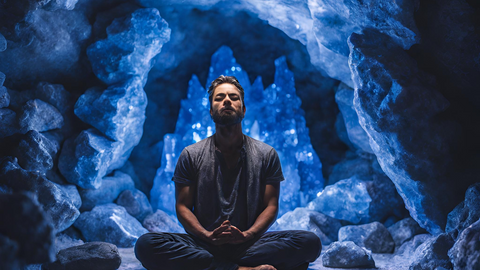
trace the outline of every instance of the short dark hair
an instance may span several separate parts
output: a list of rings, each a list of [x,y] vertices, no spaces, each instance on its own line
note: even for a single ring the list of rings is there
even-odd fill
[[[237,77],[232,76],[228,76],[220,75],[218,78],[213,81],[209,87],[208,91],[210,104],[210,109],[212,106],[213,96],[215,88],[222,84],[227,83],[234,85],[238,90],[240,92],[240,96],[242,101],[243,107],[245,107],[244,96],[244,90],[236,78]]]

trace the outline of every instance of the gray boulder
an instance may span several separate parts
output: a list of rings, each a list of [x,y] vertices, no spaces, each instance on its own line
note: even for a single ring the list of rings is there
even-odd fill
[[[53,106],[39,99],[34,99],[26,102],[22,107],[22,112],[19,116],[19,123],[22,133],[26,133],[30,130],[35,130],[41,132],[61,128],[64,123],[63,117],[59,111]]]
[[[142,235],[148,232],[136,219],[128,214],[124,207],[111,203],[94,207],[91,211],[83,212],[73,225],[80,230],[87,241],[102,241],[111,243],[121,247],[133,247],[138,238]]]
[[[147,216],[143,221],[143,226],[150,232],[164,232],[183,233],[185,232],[174,219],[163,211],[159,209],[154,213]]]
[[[136,189],[131,190],[124,190],[119,196],[116,203],[124,207],[130,215],[131,215],[141,222],[145,219],[146,215],[147,216],[154,213],[147,197],[144,193]]]
[[[35,130],[29,130],[26,134],[21,136],[22,138],[19,143],[18,147],[14,151],[14,155],[17,157],[19,165],[21,165],[24,169],[32,171],[36,171],[44,173],[48,170],[52,169],[54,164],[54,158],[58,150],[57,144],[51,141],[43,135]]]
[[[445,230],[448,232],[456,239],[459,234],[466,228],[475,222],[480,219],[480,183],[477,183],[470,186],[467,190],[465,194],[465,200],[457,206],[448,214],[447,224]]]
[[[329,246],[329,247],[321,257],[323,264],[323,266],[327,267],[338,268],[375,268],[375,263],[372,257],[370,252],[364,248],[357,246],[354,242],[350,241],[346,241],[344,242],[335,242]]]
[[[42,270],[62,270],[66,269],[73,270],[114,270],[119,268],[121,264],[121,258],[117,247],[113,244],[101,242],[91,242],[82,245],[76,246],[61,250],[57,255],[57,261],[50,264],[46,264],[42,266]]]
[[[443,267],[447,269],[452,269],[452,265],[449,258],[448,253],[449,249],[453,246],[454,242],[452,238],[449,234],[444,233],[426,241],[417,248],[412,259],[412,263],[409,268],[409,270],[416,270],[435,269],[438,267]]]
[[[392,236],[396,247],[400,247],[403,243],[411,239],[416,235],[421,234],[427,232],[419,226],[417,222],[410,217],[403,219],[388,228],[388,230]]]
[[[375,253],[393,253],[395,246],[394,240],[387,229],[382,223],[376,222],[371,223],[362,225],[355,225],[345,226],[340,228],[338,237],[339,241],[351,241],[359,246],[364,247],[370,250]]]
[[[448,251],[448,255],[450,259],[453,264],[455,270],[467,270],[480,269],[480,250],[479,246],[480,242],[480,219],[462,231],[452,248]]]

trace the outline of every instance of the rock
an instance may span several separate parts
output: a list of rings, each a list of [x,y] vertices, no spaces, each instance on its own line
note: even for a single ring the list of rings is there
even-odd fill
[[[303,208],[297,208],[293,211],[288,212],[278,219],[276,221],[269,230],[306,230],[315,233],[320,239],[323,245],[327,245],[338,240],[338,231],[342,225],[339,221],[321,213]]]
[[[64,89],[63,85],[57,84],[52,84],[44,82],[40,82],[42,83],[37,84],[35,92],[35,98],[39,99],[52,105],[60,112],[64,115],[72,105],[71,94]]]
[[[7,237],[0,234],[0,269],[21,269],[23,265],[23,263],[19,258],[18,260],[17,255],[19,248],[18,243],[12,240]],[[1,194],[0,197],[2,196]]]
[[[54,164],[54,158],[56,154],[58,149],[56,144],[48,139],[40,133],[35,130],[29,130],[26,134],[21,136],[22,138],[17,148],[15,148],[14,153],[18,160],[19,165],[21,165],[24,169],[32,171],[36,171],[44,173],[48,170],[52,169]]]
[[[10,102],[10,97],[9,95],[6,87],[2,86],[3,82],[1,83],[0,84],[0,108],[4,108],[9,106]],[[0,82],[2,81],[1,74],[0,75]]]
[[[449,259],[453,264],[454,269],[480,269],[480,251],[479,247],[480,239],[480,219],[468,227],[463,230],[459,235],[457,240],[453,246],[448,252]]]
[[[74,206],[79,210],[82,204],[82,200],[78,190],[76,186],[74,185],[65,185],[59,184],[56,186],[60,187],[71,200]]]
[[[173,218],[158,208],[155,213],[148,215],[143,221],[143,226],[150,232],[164,232],[183,233],[185,232]]]
[[[395,247],[400,247],[403,243],[413,238],[415,235],[425,233],[426,231],[418,225],[418,223],[410,217],[408,217],[400,221],[389,227],[388,226],[388,231],[389,231],[395,243]]]
[[[323,266],[327,267],[340,268],[375,268],[375,262],[372,257],[369,251],[361,247],[357,246],[354,242],[350,241],[344,242],[333,242],[321,257],[323,264]]]
[[[451,236],[445,233],[437,236],[425,242],[418,247],[415,252],[414,256],[411,261],[413,261],[409,268],[410,270],[414,270],[435,269],[438,267],[443,267],[447,269],[452,269],[452,265],[449,258],[447,254],[448,250],[453,246],[454,242]]]
[[[359,246],[364,247],[370,250],[374,253],[392,253],[395,247],[395,243],[392,237],[387,229],[384,225],[378,222],[375,222],[367,224],[361,225],[357,225],[345,226],[339,229],[338,237],[339,241],[352,241]]]
[[[126,190],[134,190],[134,183],[130,176],[126,174],[119,171],[115,171],[114,175],[109,177],[104,177],[101,186],[97,189],[80,189],[79,193],[82,199],[82,205],[80,209],[82,211],[90,211],[97,205],[112,203],[117,199],[120,193]]]
[[[355,176],[359,179],[366,180],[371,180],[374,173],[371,165],[372,161],[370,155],[363,157],[356,155],[351,155],[353,156],[348,156],[343,160],[335,165],[330,175],[329,174],[328,184],[332,185],[341,180],[350,178]]]
[[[146,216],[153,214],[153,210],[147,197],[144,193],[136,189],[131,190],[124,190],[119,196],[116,203],[124,207],[129,214],[137,219],[138,221],[143,222]]]
[[[361,125],[369,136],[371,146],[383,171],[394,183],[412,217],[423,227],[433,234],[440,234],[444,227],[448,209],[452,209],[455,203],[454,197],[458,187],[454,181],[446,179],[451,163],[449,148],[456,129],[449,121],[436,119],[435,116],[447,109],[449,103],[434,87],[434,78],[418,69],[416,62],[399,46],[390,37],[373,30],[364,30],[362,35],[353,33],[348,40],[351,52],[349,61],[355,85],[354,106]]]
[[[137,145],[143,133],[143,126],[145,119],[145,109],[147,105],[147,98],[142,85],[140,77],[135,77],[111,86],[104,91],[97,88],[88,89],[76,102],[74,112],[81,120],[93,126],[106,135],[109,139],[124,142],[124,152]]]
[[[80,230],[87,241],[105,241],[116,245],[119,247],[133,247],[137,239],[142,235],[148,232],[138,221],[127,213],[124,207],[113,204],[105,204],[94,207],[91,211],[83,212],[73,225]]]
[[[91,42],[90,37],[91,27],[89,21],[83,13],[76,10],[58,10],[52,11],[36,8],[49,2],[56,3],[75,3],[71,0],[35,1],[28,0],[18,4],[24,6],[25,10],[13,10],[5,8],[7,14],[3,13],[0,16],[4,19],[2,25],[10,25],[11,33],[9,39],[10,46],[2,53],[0,68],[9,79],[9,84],[14,88],[23,89],[32,87],[40,81],[64,81],[73,85],[84,83],[83,79],[92,72],[81,59],[81,55],[87,44]],[[18,25],[15,24],[21,21]]]
[[[372,200],[363,181],[359,180],[355,177],[342,180],[332,185],[326,186],[325,188],[318,197],[308,204],[307,209],[314,210],[323,213],[334,218],[348,221],[353,223],[357,223],[367,216],[369,207]]]
[[[3,251],[8,251],[12,256],[7,259],[14,264],[17,259],[19,265],[50,262],[53,261],[55,255],[53,246],[54,234],[50,219],[34,199],[32,194],[24,193],[16,193],[12,194],[0,194],[0,216],[2,221],[9,221],[7,222],[0,222],[0,241],[0,245]],[[0,265],[4,265],[4,260],[0,260]],[[12,248],[7,250],[7,246]],[[4,268],[7,269],[16,269],[14,268]],[[6,253],[2,252],[0,256]]]
[[[39,203],[42,205],[43,209],[50,217],[56,233],[60,232],[71,226],[80,214],[78,210],[75,206],[71,198],[56,184],[46,179],[44,175],[35,172],[23,170],[14,159],[8,158],[0,162],[0,184],[6,185],[15,192],[27,191],[34,192],[38,198]]]
[[[359,122],[357,114],[353,105],[354,94],[354,90],[344,84],[340,84],[336,92],[335,96],[335,100],[337,103],[342,114],[347,132],[348,138],[357,149],[360,149],[368,153],[373,153],[373,152],[370,146],[369,139],[368,135],[362,127]]]
[[[55,245],[54,243],[55,249],[55,254],[58,254],[59,251],[68,248],[75,246],[83,245],[84,243],[85,242],[80,239],[74,239],[68,235],[63,232],[59,234],[58,233],[55,239]]]
[[[7,41],[3,35],[1,33],[0,35],[0,52],[2,52],[6,50],[7,48]],[[3,84],[3,81],[0,80],[0,86],[4,85]]]
[[[25,133],[30,130],[35,130],[41,132],[59,128],[63,127],[63,118],[60,112],[56,108],[49,104],[38,99],[36,99],[27,101],[25,105],[22,106],[22,112],[19,116],[19,123],[22,133]]]
[[[95,129],[83,130],[76,138],[70,138],[65,141],[63,145],[59,160],[58,168],[67,181],[80,187],[86,189],[94,189],[101,186],[102,177],[111,171],[109,168],[114,158],[115,150],[121,147],[121,143],[112,141],[102,135]]]
[[[465,200],[457,206],[448,214],[447,224],[445,230],[448,232],[456,239],[459,234],[466,228],[475,222],[480,219],[480,183],[476,183],[478,184],[474,184],[468,188],[465,194]]]
[[[0,138],[4,138],[12,135],[18,132],[19,132],[19,128],[15,112],[9,109],[5,108],[0,108]]]
[[[131,15],[115,19],[107,29],[108,38],[97,42],[89,46],[87,50],[87,54],[89,59],[92,64],[93,70],[97,77],[107,84],[113,84],[123,81],[132,76],[139,76],[143,82],[143,86],[146,81],[148,73],[151,67],[151,59],[160,52],[162,47],[170,38],[170,30],[167,23],[161,18],[157,9],[152,9],[148,8],[135,10]]]
[[[47,265],[43,265],[42,269],[47,270],[61,270],[65,269],[78,270],[83,270],[87,269],[92,270],[114,270],[119,268],[121,264],[121,258],[117,247],[113,244],[101,242],[91,242],[61,250],[57,255],[57,261]]]

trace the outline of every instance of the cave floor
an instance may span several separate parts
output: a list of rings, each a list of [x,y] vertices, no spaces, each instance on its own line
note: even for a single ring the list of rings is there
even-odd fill
[[[308,270],[327,270],[331,269],[342,270],[374,270],[399,270],[408,269],[408,265],[401,265],[394,262],[393,258],[394,254],[372,254],[376,264],[377,268],[336,268],[324,267],[322,264],[321,256],[314,262],[310,264]],[[146,270],[136,258],[134,254],[133,248],[119,248],[119,252],[122,259],[122,263],[119,270]],[[322,255],[326,248],[325,246],[322,251]]]

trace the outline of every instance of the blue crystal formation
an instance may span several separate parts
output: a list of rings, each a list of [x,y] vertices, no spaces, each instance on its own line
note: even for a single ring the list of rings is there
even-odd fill
[[[170,30],[166,21],[161,18],[158,9],[138,9],[131,14],[125,17],[115,19],[110,26],[107,27],[107,39],[98,41],[88,47],[87,52],[88,57],[92,64],[93,71],[99,79],[108,84],[114,84],[123,81],[127,78],[133,76],[140,76],[145,84],[147,73],[151,70],[151,59],[160,52],[162,47],[170,38]]]
[[[316,211],[306,209],[306,208],[299,207],[294,210],[286,213],[275,222],[269,230],[275,231],[276,230],[306,230],[314,233],[320,238],[322,245],[327,245],[338,240],[338,232],[342,225],[340,221],[323,214]]]
[[[59,168],[61,172],[69,182],[76,184],[83,188],[97,189],[101,184],[102,177],[116,169],[121,168],[129,157],[134,147],[138,144],[143,133],[143,126],[145,119],[145,109],[147,105],[147,98],[143,89],[150,69],[152,58],[159,53],[164,43],[169,40],[170,30],[156,9],[139,9],[124,17],[115,19],[107,29],[107,38],[96,42],[87,48],[87,54],[97,77],[104,82],[109,85],[107,89],[93,88],[87,90],[76,102],[74,112],[80,119],[96,128],[81,132],[76,139],[72,138],[68,139],[62,150],[59,163]]]
[[[309,203],[307,208],[313,210],[318,211],[336,219],[345,220],[355,224],[360,222],[363,219],[367,217],[370,204],[372,200],[367,190],[366,184],[362,181],[357,179],[355,176],[351,178],[342,180],[332,185],[326,186],[316,199]]]
[[[363,248],[358,246],[352,241],[346,241],[344,242],[335,242],[331,244],[322,256],[322,260],[323,266],[335,268],[375,268],[375,263],[370,252]]]
[[[140,236],[148,232],[140,223],[140,222],[128,214],[124,207],[111,203],[94,207],[91,211],[83,212],[73,225],[80,230],[87,241],[100,241],[112,243],[119,247],[132,247]]]
[[[395,247],[395,243],[390,233],[385,226],[381,223],[377,222],[367,224],[359,225],[355,225],[345,226],[339,229],[338,236],[339,241],[350,241],[354,242],[358,246],[364,247],[370,250],[374,253],[392,253]]]
[[[50,181],[41,174],[34,172],[23,170],[18,164],[15,159],[7,158],[2,161],[0,165],[0,184],[4,185],[10,188],[15,192],[27,191],[35,193],[44,211],[50,216],[54,229],[55,233],[61,232],[71,226],[80,214],[77,208],[69,195],[66,194],[65,191],[56,184]]]
[[[350,64],[355,85],[354,106],[359,118],[359,122],[370,138],[370,145],[386,175],[393,181],[411,216],[424,228],[433,234],[440,234],[444,228],[447,214],[454,206],[454,193],[457,183],[447,178],[447,172],[452,166],[450,155],[451,144],[456,128],[446,120],[439,120],[436,116],[445,111],[450,103],[434,88],[434,79],[429,75],[419,70],[416,62],[398,45],[387,35],[371,30],[366,30],[361,35],[353,33],[349,39],[349,44],[351,51]]]
[[[103,178],[101,186],[97,189],[80,189],[79,192],[82,200],[81,211],[89,211],[97,205],[112,203],[117,199],[120,193],[126,190],[134,190],[134,183],[130,176],[124,173],[119,171],[115,171],[114,175]]]
[[[285,57],[281,57],[275,61],[276,70],[274,83],[264,90],[262,85],[261,78],[257,78],[252,85],[248,79],[248,75],[236,61],[230,48],[222,45],[212,57],[211,65],[207,82],[207,86],[220,75],[235,76],[245,90],[245,103],[247,110],[242,126],[245,134],[264,142],[275,148],[279,155],[286,181],[282,181],[280,199],[280,215],[301,206],[305,206],[307,202],[315,198],[318,192],[323,189],[324,182],[321,163],[311,144],[309,135],[300,101],[295,92],[293,73],[288,69]],[[175,133],[165,135],[161,166],[157,172],[151,192],[151,200],[153,209],[161,209],[169,214],[174,214],[174,185],[171,180],[178,157],[184,147],[197,142],[214,134],[216,129],[209,113],[209,106],[208,94],[194,74],[189,83],[187,99],[182,100]]]

